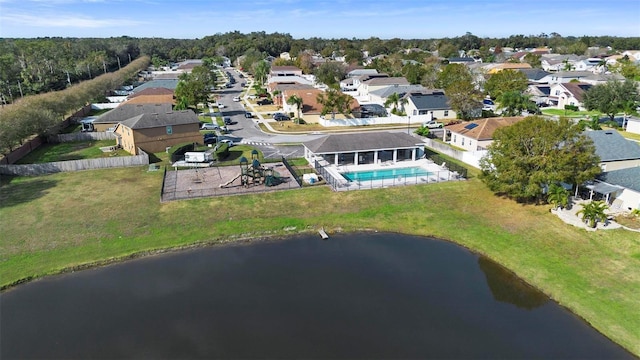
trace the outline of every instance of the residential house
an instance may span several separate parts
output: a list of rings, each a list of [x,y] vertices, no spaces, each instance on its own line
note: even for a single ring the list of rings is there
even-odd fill
[[[531,65],[527,63],[492,63],[490,64],[485,64],[484,68],[487,74],[491,75],[507,69],[513,70],[526,69],[532,69]]]
[[[267,90],[273,95],[272,97],[275,105],[279,106],[283,106],[284,102],[283,97],[284,92],[288,90],[315,90],[316,88],[311,85],[307,84],[302,84],[298,82],[273,82],[267,85]],[[292,78],[297,78],[296,76]]]
[[[302,70],[295,66],[272,66],[269,74],[269,78],[274,77],[302,76],[303,74]]]
[[[165,113],[173,111],[171,103],[146,104],[146,103],[139,104],[133,103],[122,103],[121,105],[99,116],[93,123],[95,131],[99,132],[110,131],[114,131],[117,124],[127,119],[129,119],[145,113]]]
[[[518,69],[518,71],[522,72],[527,78],[530,84],[535,83],[535,84],[548,83],[549,77],[552,73],[546,71],[541,69],[535,68],[528,69]]]
[[[586,131],[583,133],[592,140],[595,146],[595,150],[600,159],[600,166],[603,172],[616,170],[640,166],[640,145],[634,141],[626,139],[615,130],[598,130],[596,131]]]
[[[580,82],[570,82],[568,83],[557,83],[550,86],[549,104],[563,110],[567,104],[568,105],[576,106],[582,111],[586,110],[582,102],[586,91],[593,86],[591,84]]]
[[[428,90],[421,85],[413,85],[393,85],[385,87],[372,91],[370,91],[369,95],[371,103],[376,103],[382,105],[387,101],[388,97],[395,93],[399,94],[401,98],[405,96],[405,94],[410,93],[416,93],[426,91]]]
[[[627,56],[630,61],[632,62],[636,62],[640,61],[640,50],[626,50],[621,53],[622,57]]]
[[[428,90],[423,92],[409,93],[405,95],[407,102],[404,106],[405,113],[409,116],[424,115],[430,115],[430,117],[441,121],[446,120],[456,119],[456,112],[452,109],[446,96],[443,90],[435,89],[433,90]]]
[[[625,130],[630,133],[639,134],[640,134],[640,118],[628,117],[627,120],[626,128]]]
[[[144,113],[120,122],[116,126],[115,131],[117,138],[117,143],[126,151],[134,155],[138,154],[140,149],[148,153],[154,153],[164,151],[168,147],[182,143],[197,142],[202,142],[202,136],[200,132],[200,122],[195,113],[191,110],[159,113]]]
[[[640,209],[640,167],[634,167],[622,169],[603,172],[597,177],[596,190],[602,188],[606,189],[600,193],[612,194],[610,201],[612,210],[625,210],[630,211],[636,209]]]
[[[600,66],[601,60],[600,58],[590,58],[586,59],[583,59],[576,62],[575,65],[574,70],[577,71],[589,71],[593,73],[597,72],[601,72],[603,68]]]
[[[179,81],[178,79],[165,79],[163,80],[152,80],[144,83],[136,87],[132,91],[132,93],[135,94],[144,90],[148,88],[165,88],[170,90],[175,91],[176,88]]]
[[[448,58],[447,60],[449,64],[468,64],[476,62],[476,61],[474,58],[470,57],[450,57],[452,58]]]
[[[357,90],[358,96],[362,97],[368,101],[370,101],[369,95],[371,91],[375,91],[375,90],[390,86],[399,85],[410,85],[407,79],[403,77],[390,77],[385,74],[378,74],[376,75],[365,75],[358,78]],[[356,84],[354,81],[354,85]]]
[[[524,119],[524,117],[501,117],[499,118],[485,118],[446,126],[445,129],[451,136],[450,144],[469,151],[485,150],[493,141],[493,135],[496,129],[512,125]]]
[[[166,88],[148,88],[139,92],[129,95],[125,103],[128,104],[154,104],[169,103],[175,106],[174,91]]]
[[[551,91],[551,86],[547,84],[530,84],[526,90],[525,89],[525,94],[530,95],[530,99],[537,104],[547,104],[547,105],[551,104],[549,98]]]
[[[289,105],[286,100],[295,95],[302,99],[302,107],[300,110],[301,115],[304,114],[320,114],[322,110],[322,105],[318,103],[317,99],[320,94],[325,93],[321,90],[313,88],[301,89],[289,88],[282,91],[282,105],[284,113],[294,113],[294,116],[298,116],[298,110],[296,105]]]
[[[352,78],[359,77],[365,75],[375,75],[379,72],[375,69],[357,68],[349,70],[346,74],[346,78]]]
[[[548,82],[549,84],[558,83],[565,83],[579,81],[583,81],[581,80],[594,74],[588,71],[561,71],[556,73],[551,74],[551,77]]]
[[[615,73],[595,73],[585,77],[581,78],[580,82],[588,83],[594,85],[603,84],[609,81],[623,81],[626,79],[622,75]]]
[[[571,54],[572,55],[550,54],[542,54],[541,57],[541,66],[543,70],[551,72],[556,72],[569,70],[575,67],[575,63],[581,59],[579,56]]]

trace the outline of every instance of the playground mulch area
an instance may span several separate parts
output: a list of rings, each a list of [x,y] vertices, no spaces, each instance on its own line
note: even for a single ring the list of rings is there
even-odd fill
[[[300,186],[286,167],[282,162],[262,164],[266,168],[271,168],[277,176],[270,186],[266,186],[264,182],[257,178],[255,183],[251,177],[247,185],[243,185],[240,176],[240,166],[220,166],[175,170],[167,170],[164,180],[161,198],[161,202],[194,198],[235,195],[247,193],[255,193],[294,189],[300,188]]]

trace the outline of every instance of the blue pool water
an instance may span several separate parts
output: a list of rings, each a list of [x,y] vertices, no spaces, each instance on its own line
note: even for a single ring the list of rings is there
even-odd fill
[[[396,178],[400,177],[405,178],[405,177],[428,176],[434,174],[421,167],[409,167],[405,168],[383,169],[377,170],[363,171],[342,173],[342,176],[349,181],[360,181],[379,180]]]

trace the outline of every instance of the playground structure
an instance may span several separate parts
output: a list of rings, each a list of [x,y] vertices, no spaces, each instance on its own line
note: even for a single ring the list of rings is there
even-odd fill
[[[246,187],[264,184],[266,186],[274,186],[280,183],[280,175],[271,168],[264,167],[257,158],[257,151],[254,150],[255,154],[252,152],[252,157],[253,159],[250,166],[248,161],[244,156],[240,160],[240,171],[241,172],[225,183],[218,185],[222,188],[230,187],[236,180],[240,179],[240,185]]]

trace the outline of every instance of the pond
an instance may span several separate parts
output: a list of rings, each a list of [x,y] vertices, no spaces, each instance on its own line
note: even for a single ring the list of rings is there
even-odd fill
[[[419,237],[380,233],[336,234],[326,241],[310,235],[275,241],[260,241],[242,245],[216,246],[154,256],[89,270],[47,278],[20,286],[1,295],[0,338],[0,359],[50,358],[423,358],[633,358],[629,353],[603,336],[578,318],[498,265],[451,243]]]

